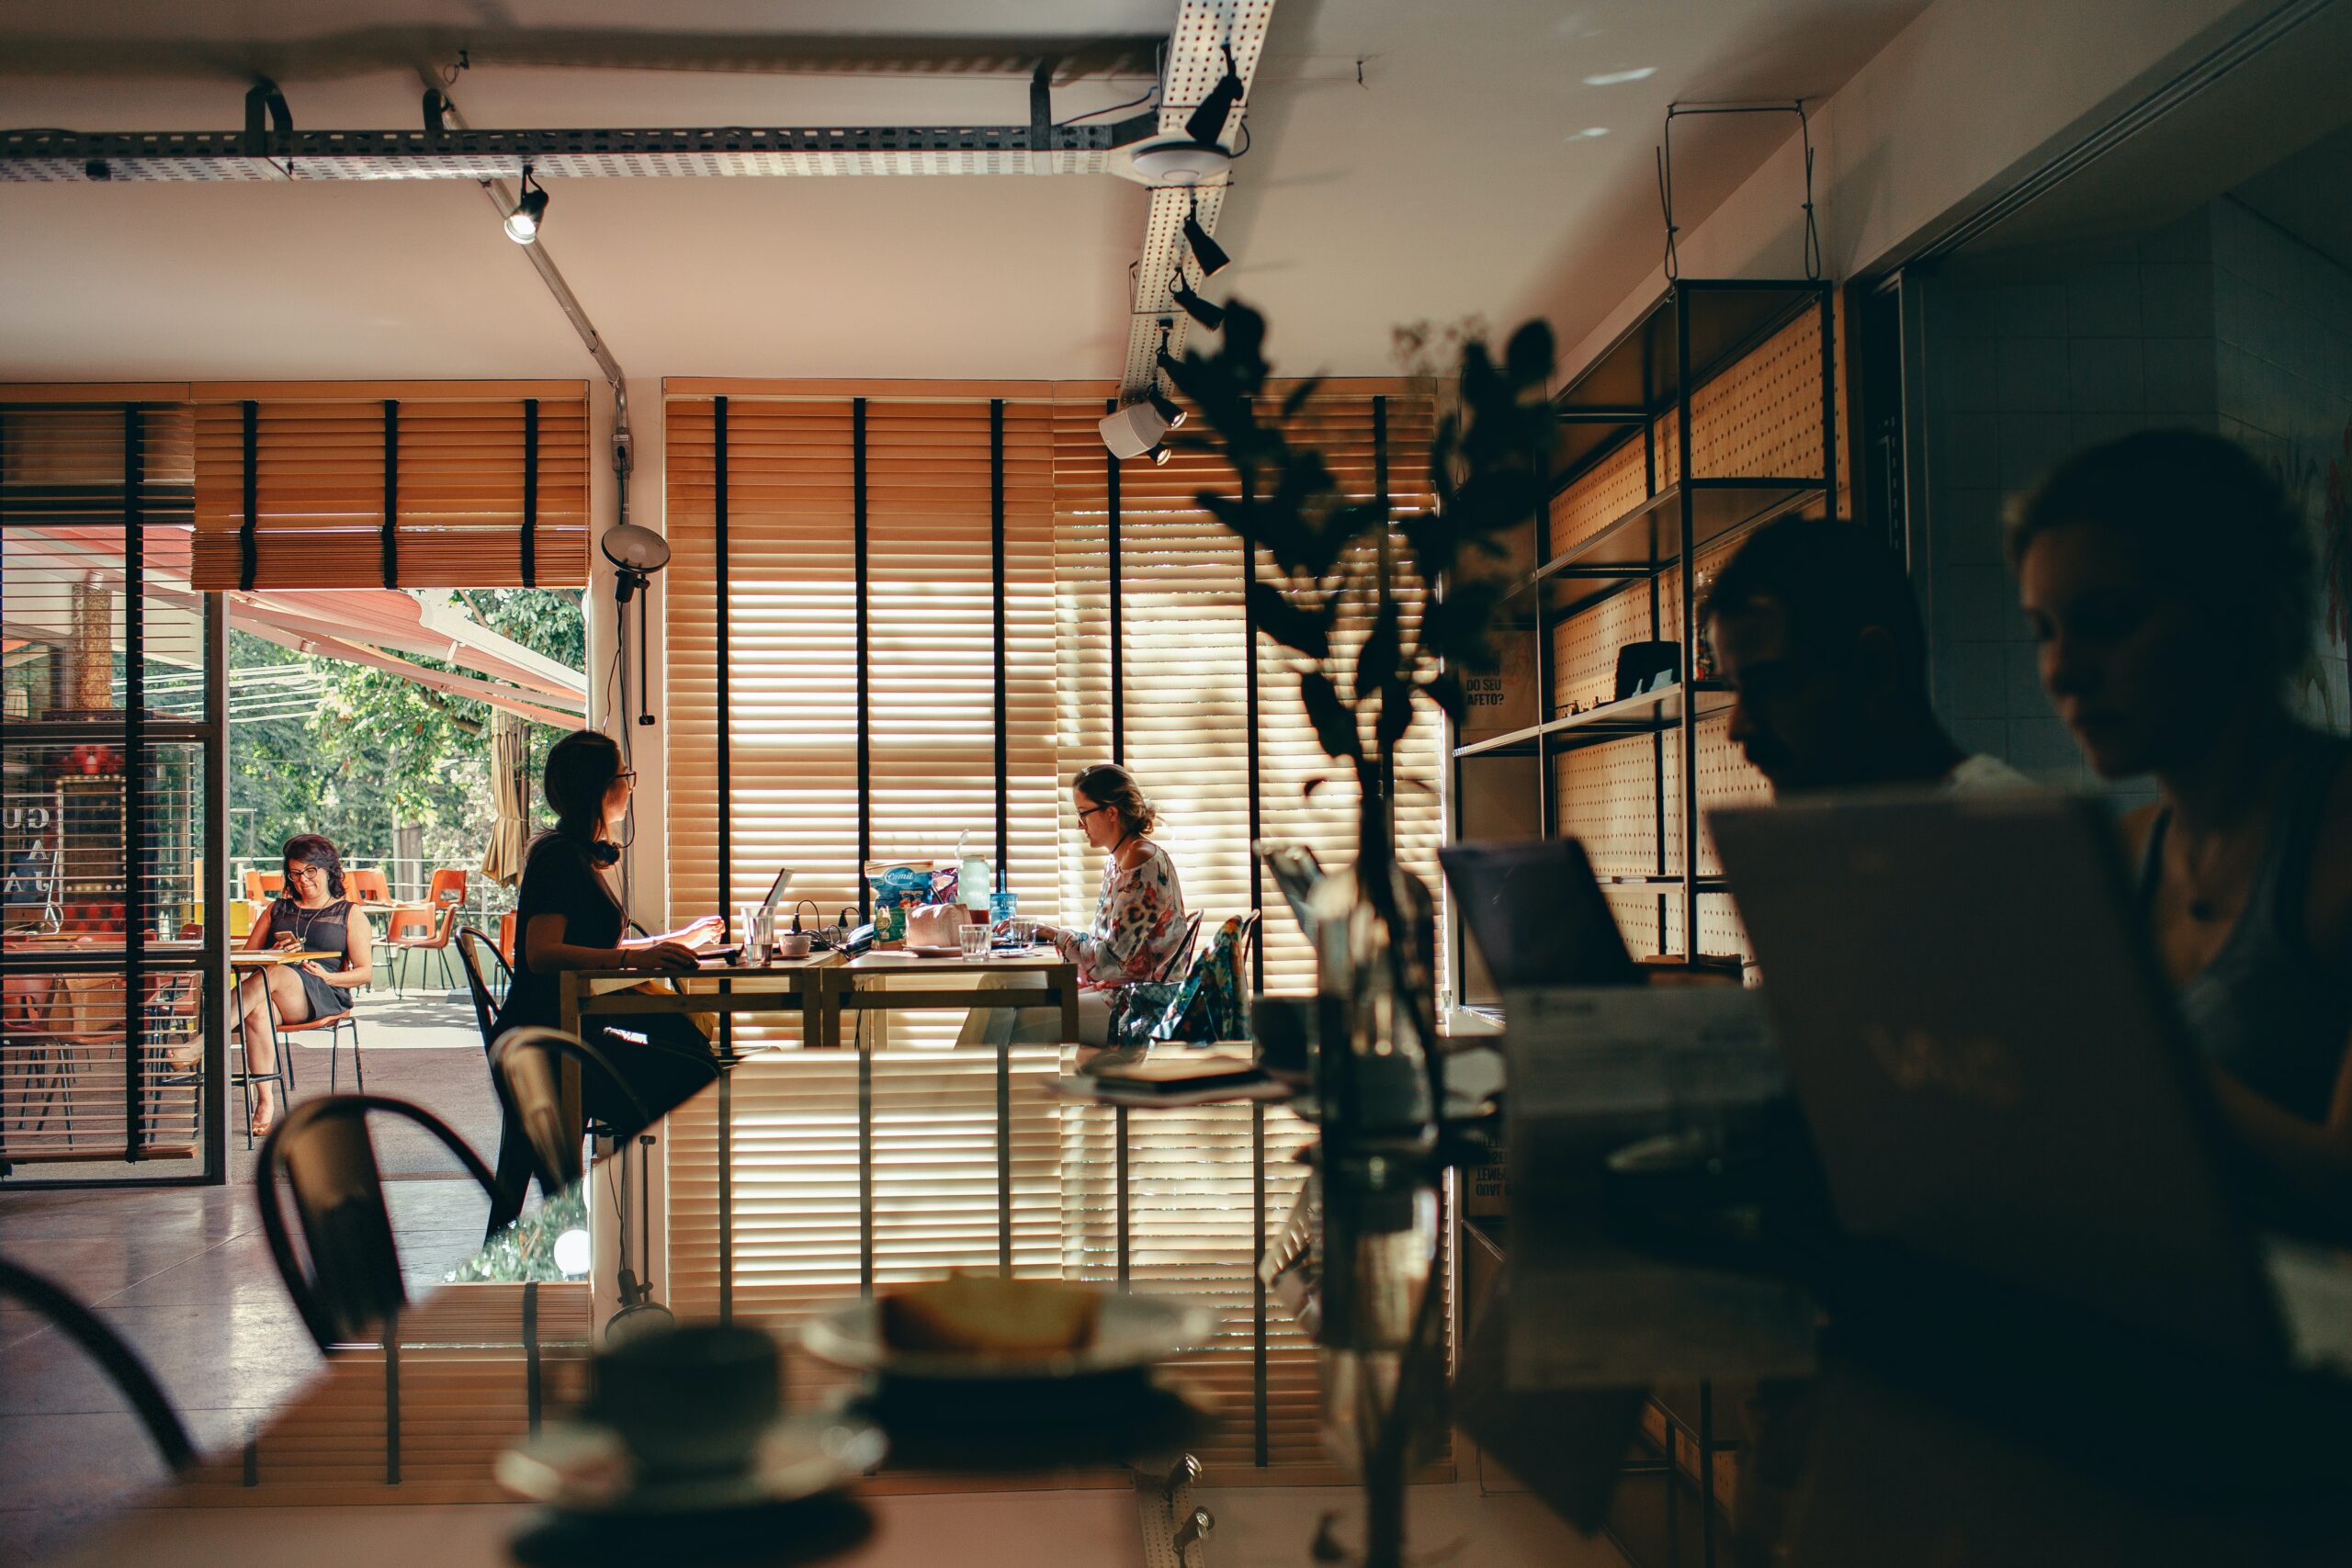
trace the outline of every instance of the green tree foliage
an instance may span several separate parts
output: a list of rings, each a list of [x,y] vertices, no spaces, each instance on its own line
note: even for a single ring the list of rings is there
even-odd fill
[[[491,826],[490,707],[486,704],[428,690],[389,671],[296,652],[241,632],[232,632],[230,654],[232,715],[239,671],[263,666],[307,665],[324,678],[322,700],[314,713],[232,724],[230,745],[232,854],[268,856],[296,832],[323,832],[352,860],[362,863],[391,855],[395,824],[420,824],[427,860],[465,866],[479,859]],[[469,590],[460,596],[478,622],[524,646],[577,670],[585,666],[585,626],[581,598],[574,591]],[[459,668],[430,658],[403,655],[416,664],[442,671]],[[534,750],[542,750],[555,735],[543,729],[534,736]]]

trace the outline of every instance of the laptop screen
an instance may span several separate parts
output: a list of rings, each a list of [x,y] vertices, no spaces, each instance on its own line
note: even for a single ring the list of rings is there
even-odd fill
[[[1637,984],[1641,977],[1581,844],[1572,838],[1511,842],[1450,845],[1439,851],[1445,874],[1467,927],[1498,987],[1505,989],[1542,986]]]

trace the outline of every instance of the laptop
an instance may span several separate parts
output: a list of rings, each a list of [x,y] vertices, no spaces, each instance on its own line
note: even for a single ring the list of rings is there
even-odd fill
[[[1638,985],[1644,982],[1580,842],[1571,837],[1521,841],[1453,844],[1439,850],[1444,874],[1471,935],[1499,991],[1550,986]]]
[[[1981,799],[1854,798],[1715,811],[1708,820],[1764,976],[1766,1000],[1842,1227],[1850,1235],[2117,1323],[2181,1337],[2252,1362],[2335,1359],[2343,1350],[2287,1320],[2281,1303],[2309,1296],[2291,1276],[2295,1249],[2268,1247],[2247,1224],[2239,1168],[2164,978],[2134,916],[2129,882],[2104,809],[2089,801],[2025,794]]]

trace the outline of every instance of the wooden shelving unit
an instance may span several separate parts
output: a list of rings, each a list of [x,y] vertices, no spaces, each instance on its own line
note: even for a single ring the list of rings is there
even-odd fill
[[[1529,646],[1516,663],[1532,680],[1532,712],[1506,730],[1453,737],[1449,836],[1461,840],[1549,836],[1564,831],[1555,772],[1567,752],[1647,737],[1649,784],[1623,814],[1642,813],[1647,867],[1603,863],[1604,882],[1657,892],[1659,952],[1690,964],[1701,958],[1699,899],[1722,888],[1701,870],[1698,725],[1731,706],[1730,692],[1700,677],[1690,567],[1762,523],[1795,511],[1831,512],[1838,491],[1834,286],[1814,280],[1679,280],[1615,342],[1569,379],[1554,400],[1561,424],[1547,502],[1520,541],[1502,613]],[[1595,667],[1570,673],[1555,669],[1555,639],[1574,642],[1580,628],[1592,637],[1678,643],[1679,676],[1673,686],[1611,702]],[[1496,1000],[1457,926],[1452,944],[1453,995],[1468,1005]],[[1577,519],[1555,541],[1554,518],[1565,510]]]

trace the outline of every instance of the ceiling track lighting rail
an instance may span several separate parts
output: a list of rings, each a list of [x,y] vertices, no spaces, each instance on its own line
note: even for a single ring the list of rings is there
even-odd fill
[[[542,178],[744,177],[857,175],[1108,174],[1120,172],[1121,150],[1152,136],[1156,118],[1148,113],[1106,125],[990,126],[573,130],[292,130],[85,133],[47,129],[0,131],[0,183],[283,181],[289,178],[345,181],[511,178],[526,164]]]

